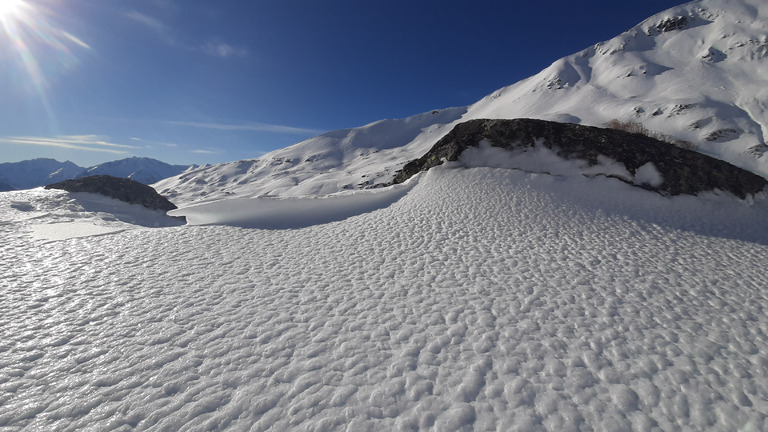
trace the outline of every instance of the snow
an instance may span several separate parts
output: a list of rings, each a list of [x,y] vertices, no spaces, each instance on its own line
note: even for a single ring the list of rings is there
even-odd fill
[[[65,219],[96,223],[107,214],[56,191],[36,190],[1,194],[0,296],[0,427],[31,430],[515,430],[766,430],[768,426],[768,308],[764,265],[768,257],[767,201],[759,195],[752,203],[714,194],[666,198],[607,177],[555,176],[509,169],[451,165],[425,172],[397,201],[344,219],[295,229],[256,229],[221,225],[150,228],[138,226],[108,235],[44,242],[31,238],[30,226]],[[67,203],[58,214],[51,213],[52,202]]]
[[[70,193],[60,190],[47,190],[38,188],[24,191],[13,191],[0,193],[0,226],[13,226],[30,232],[34,240],[52,241],[106,234],[144,227],[160,227],[184,225],[184,220],[167,216],[164,212],[151,210],[139,205],[131,204],[96,194],[86,193]]]
[[[345,219],[349,217],[387,207],[405,195],[414,183],[397,185],[385,189],[343,192],[323,197],[285,198],[281,199],[269,198],[235,198],[198,204],[167,212],[170,216],[186,218],[187,223],[194,225],[221,224],[243,227],[273,229],[300,228]]]
[[[231,198],[282,197],[298,197],[327,195],[343,191],[379,186],[390,181],[396,171],[407,161],[420,157],[441,137],[451,129],[454,123],[466,112],[466,108],[441,109],[398,120],[381,120],[362,127],[330,132],[267,154],[258,159],[238,161],[190,170],[179,176],[166,179],[152,185],[160,194],[167,197],[179,207]]]
[[[656,167],[651,161],[637,168],[635,173],[635,177],[634,181],[639,184],[647,184],[651,186],[656,187],[660,186],[664,181],[663,177]]]
[[[482,140],[477,147],[471,147],[462,152],[458,160],[464,167],[486,167],[516,169],[532,172],[546,173],[551,175],[564,176],[575,176],[579,175],[594,176],[598,175],[611,176],[630,181],[635,178],[623,164],[602,155],[598,155],[598,163],[591,166],[586,160],[561,158],[555,151],[544,146],[540,141],[532,148],[527,148],[511,151],[492,146],[487,140]],[[647,176],[644,169],[643,173],[635,173]],[[639,182],[644,182],[644,178]]]
[[[35,225],[31,226],[32,234],[33,239],[40,240],[49,240],[53,241],[79,237],[87,237],[91,236],[115,233],[121,231],[121,228],[104,226],[86,222],[66,222],[64,223],[52,223]]]
[[[84,169],[84,173],[80,176],[105,175],[128,178],[144,184],[150,184],[172,176],[178,175],[197,166],[171,165],[154,159],[143,157],[133,157],[104,163]]]
[[[621,162],[603,158],[592,168],[583,161],[562,159],[542,145],[508,154],[486,143],[464,152],[458,162],[445,164],[396,187],[382,187],[403,164],[422,155],[457,123],[473,118],[529,117],[598,125],[617,117],[698,144],[701,150],[765,174],[765,156],[758,158],[768,122],[764,105],[766,48],[768,4],[757,0],[701,0],[660,13],[618,37],[558,61],[538,75],[498,91],[469,107],[441,110],[322,135],[256,159],[196,168],[154,186],[170,196],[190,223],[103,197],[38,189],[0,193],[0,427],[15,430],[505,430],[768,430],[768,297],[764,267],[768,259],[768,201],[763,193],[744,201],[716,192],[667,198],[627,183],[654,185],[664,181],[652,163],[630,173]],[[656,25],[677,15],[690,17],[689,28],[660,33]]]

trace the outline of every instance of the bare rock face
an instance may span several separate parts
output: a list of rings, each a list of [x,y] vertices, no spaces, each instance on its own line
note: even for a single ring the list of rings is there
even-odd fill
[[[96,175],[82,178],[67,180],[45,186],[45,189],[58,189],[70,192],[86,192],[99,194],[133,204],[139,204],[149,209],[166,211],[176,209],[175,205],[159,194],[150,186],[125,178],[121,178],[105,175]]]
[[[456,161],[465,149],[478,146],[481,141],[488,141],[492,146],[510,150],[532,148],[538,143],[553,151],[561,158],[585,160],[591,166],[598,165],[600,155],[624,164],[628,172],[636,174],[637,170],[651,162],[664,180],[657,185],[627,183],[666,195],[694,194],[718,189],[729,192],[741,198],[763,191],[768,181],[762,177],[715,158],[642,135],[616,130],[530,119],[497,120],[479,119],[459,124],[422,157],[406,164],[394,177],[392,184],[401,183],[417,173],[441,164],[445,161]]]

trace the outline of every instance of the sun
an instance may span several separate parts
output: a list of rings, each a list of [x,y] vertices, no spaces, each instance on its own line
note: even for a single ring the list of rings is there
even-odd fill
[[[20,83],[25,83],[38,94],[46,110],[50,111],[46,91],[48,82],[47,77],[55,74],[72,70],[78,59],[73,50],[74,46],[90,50],[90,46],[61,27],[56,19],[60,14],[49,6],[40,2],[27,0],[0,0],[0,60],[2,60],[3,71]]]
[[[25,4],[25,0],[0,0],[0,20],[3,20],[17,16],[22,10]]]

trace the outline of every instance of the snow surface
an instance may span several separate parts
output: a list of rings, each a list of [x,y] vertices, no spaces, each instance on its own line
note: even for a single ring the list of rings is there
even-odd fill
[[[300,228],[345,219],[349,217],[389,206],[406,194],[414,182],[410,182],[378,190],[344,192],[317,198],[285,198],[281,199],[269,198],[236,198],[204,203],[170,211],[168,215],[176,217],[184,217],[188,224],[195,225],[217,224],[244,227],[272,229]]]
[[[16,430],[482,430],[764,430],[768,429],[768,305],[765,271],[768,254],[767,202],[763,196],[749,202],[712,194],[666,198],[606,177],[555,176],[498,168],[458,168],[454,165],[423,173],[405,194],[391,205],[337,221],[289,230],[250,229],[228,226],[190,226],[128,229],[114,234],[44,243],[31,237],[30,227],[66,217],[49,212],[48,202],[70,199],[56,191],[37,190],[0,194],[0,272],[0,427]],[[72,204],[67,219],[99,222],[104,214]]]
[[[477,118],[531,118],[599,126],[613,120],[642,123],[647,129],[689,142],[700,151],[768,177],[768,27],[768,3],[764,0],[702,0],[688,3],[657,14],[618,36],[556,61],[537,75],[496,91],[469,107],[438,110],[399,120],[384,120],[357,128],[327,133],[254,159],[200,168],[156,183],[156,190],[181,207],[194,203],[233,197],[291,196],[324,195],[348,189],[364,188],[389,183],[396,171],[411,160],[420,157],[458,123]],[[660,31],[659,26],[678,17],[686,17],[686,26],[681,30]],[[649,181],[657,181],[648,169]]]
[[[185,223],[182,219],[170,217],[163,212],[148,209],[140,205],[131,204],[97,194],[87,193],[70,193],[60,190],[48,190],[38,188],[24,191],[13,191],[0,193],[0,225],[31,232],[34,239],[51,241],[105,234],[143,227],[156,227],[179,226]]]

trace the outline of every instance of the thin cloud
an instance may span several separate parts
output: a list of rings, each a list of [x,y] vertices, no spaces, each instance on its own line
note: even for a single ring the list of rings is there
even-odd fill
[[[249,53],[247,49],[234,47],[219,40],[212,40],[200,46],[201,51],[206,54],[215,57],[225,58],[232,57],[246,57]]]
[[[173,34],[172,30],[162,22],[160,20],[136,11],[130,11],[125,13],[125,16],[133,21],[154,31],[167,44],[171,46],[176,46],[177,44],[176,38]]]
[[[91,46],[86,43],[77,37],[67,32],[63,31],[62,32],[62,36],[83,48],[88,49],[92,49]]]
[[[202,44],[192,44],[188,42],[180,41],[175,30],[158,19],[137,11],[129,11],[124,14],[127,18],[155,32],[163,42],[170,46],[192,51],[201,52],[207,55],[220,58],[244,57],[250,53],[247,49],[234,46],[226,43],[218,38],[212,39]]]
[[[109,142],[107,137],[95,135],[67,135],[69,136],[45,137],[25,136],[19,137],[0,137],[0,143],[21,145],[45,146],[50,147],[65,148],[75,150],[99,152],[118,154],[125,154],[129,153],[125,149],[137,149],[139,147]]]
[[[159,33],[163,33],[167,31],[167,27],[163,23],[158,20],[154,18],[136,11],[131,11],[126,13],[125,12],[125,16],[132,20],[145,26]]]
[[[264,132],[283,133],[303,135],[310,134],[318,134],[324,131],[312,129],[262,123],[232,124],[211,123],[199,122],[165,121],[165,123],[174,125],[191,127],[233,131],[251,131]]]
[[[220,152],[210,150],[200,149],[194,149],[196,150],[192,150],[191,153],[200,154],[217,154]]]
[[[148,140],[136,137],[131,137],[130,140],[135,141],[140,143],[144,143],[154,145],[159,145],[167,147],[175,148],[179,146],[178,144],[158,141]],[[151,147],[149,146],[145,146],[149,148]]]

